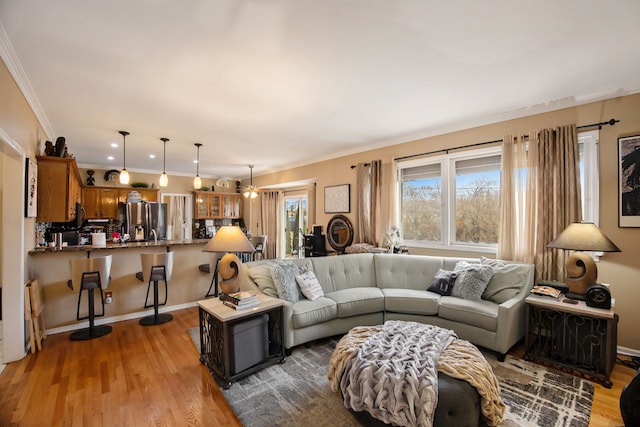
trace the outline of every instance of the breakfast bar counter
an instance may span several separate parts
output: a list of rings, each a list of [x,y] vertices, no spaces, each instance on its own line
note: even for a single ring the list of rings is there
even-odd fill
[[[160,240],[156,242],[131,242],[124,244],[115,244],[109,243],[101,247],[88,245],[68,246],[60,248],[35,248],[29,252],[28,263],[28,278],[37,279],[43,291],[45,304],[44,315],[47,331],[53,333],[74,330],[84,325],[76,320],[78,293],[68,287],[67,282],[70,278],[70,259],[85,257],[95,258],[112,254],[112,264],[109,284],[107,290],[112,292],[112,302],[105,305],[105,316],[97,319],[96,323],[110,323],[151,314],[151,309],[144,309],[147,285],[136,278],[136,273],[142,271],[140,254],[146,253],[174,251],[174,263],[172,277],[168,284],[168,297],[166,306],[161,307],[160,312],[195,306],[196,302],[203,299],[211,282],[211,274],[200,272],[198,265],[213,262],[213,254],[201,251],[209,239],[196,239],[192,240]]]

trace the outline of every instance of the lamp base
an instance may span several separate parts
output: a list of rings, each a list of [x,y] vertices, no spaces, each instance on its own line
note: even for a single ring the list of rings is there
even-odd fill
[[[586,301],[586,294],[576,293],[577,292],[568,291],[567,293],[566,291],[565,297],[568,298],[582,301]]]

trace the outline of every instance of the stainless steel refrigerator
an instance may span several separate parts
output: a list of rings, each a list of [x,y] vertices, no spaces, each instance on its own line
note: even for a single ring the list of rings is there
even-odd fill
[[[129,234],[130,241],[143,241],[154,240],[154,232],[158,240],[162,240],[166,239],[167,221],[167,210],[166,203],[148,202],[129,202],[118,204],[118,216],[122,229],[122,234]]]

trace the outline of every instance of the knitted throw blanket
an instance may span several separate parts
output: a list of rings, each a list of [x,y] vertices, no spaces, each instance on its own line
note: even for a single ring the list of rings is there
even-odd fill
[[[504,405],[499,395],[499,386],[491,367],[477,348],[466,341],[458,339],[452,331],[429,325],[412,322],[388,321],[382,326],[354,328],[340,340],[331,358],[328,377],[333,391],[342,393],[345,406],[355,411],[367,411],[374,417],[388,424],[407,426],[432,426],[438,395],[437,370],[455,378],[465,380],[477,389],[481,397],[482,414],[489,426],[496,426],[502,421]]]

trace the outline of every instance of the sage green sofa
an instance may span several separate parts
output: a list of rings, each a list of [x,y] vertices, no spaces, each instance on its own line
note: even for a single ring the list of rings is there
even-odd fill
[[[453,270],[460,260],[474,263],[497,262],[493,260],[428,256],[389,254],[358,253],[354,254],[291,260],[300,268],[313,271],[325,295],[312,301],[302,296],[296,302],[284,301],[284,342],[287,349],[317,339],[345,333],[355,326],[382,324],[386,320],[403,320],[421,322],[454,330],[459,337],[503,355],[525,335],[525,299],[534,283],[534,265],[501,260],[480,300],[473,300],[441,295],[427,290],[439,269]],[[258,291],[273,297],[279,297],[272,274],[274,264],[283,261],[273,260],[262,260],[243,264],[241,288],[245,290]]]

